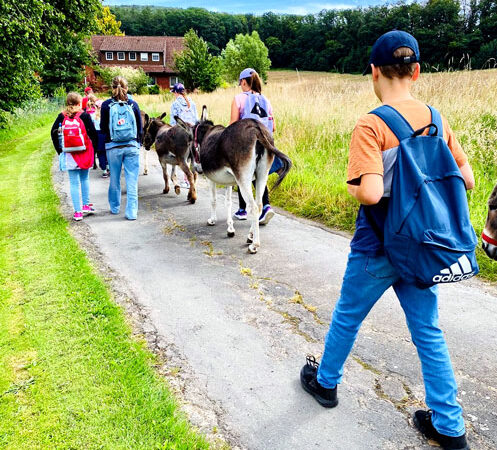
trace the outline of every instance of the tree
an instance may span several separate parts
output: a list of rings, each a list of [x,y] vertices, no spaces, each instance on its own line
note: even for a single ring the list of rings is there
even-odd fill
[[[207,43],[191,28],[185,35],[185,50],[175,55],[175,66],[187,89],[192,90],[198,88],[206,92],[211,92],[221,85],[221,74],[222,70],[220,58],[209,54]]]
[[[141,67],[136,69],[129,67],[112,67],[104,68],[102,67],[98,69],[100,75],[107,86],[111,86],[113,78],[117,76],[121,76],[125,78],[128,83],[128,90],[130,94],[139,94],[145,91],[150,79]]]
[[[271,61],[268,57],[268,49],[260,38],[257,31],[253,31],[252,34],[237,34],[234,40],[231,39],[222,53],[225,75],[229,81],[237,80],[240,73],[245,68],[250,67],[256,70],[264,81],[267,81],[267,73],[271,65]]]
[[[103,7],[99,13],[97,13],[96,19],[98,31],[99,34],[104,35],[109,35],[122,36],[125,34],[120,30],[121,25],[121,21],[116,21],[116,16],[111,12],[109,7],[105,6],[107,7]]]

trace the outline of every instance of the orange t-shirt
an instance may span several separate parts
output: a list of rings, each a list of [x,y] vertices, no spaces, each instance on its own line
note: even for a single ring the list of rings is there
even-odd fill
[[[366,114],[359,119],[353,131],[351,140],[348,166],[347,183],[360,185],[360,177],[365,174],[378,174],[384,176],[384,182],[391,183],[391,173],[386,173],[393,171],[393,163],[395,162],[397,149],[399,142],[395,135],[379,117],[373,114]],[[405,117],[415,131],[431,123],[431,112],[425,104],[417,100],[407,100],[388,104]],[[447,143],[459,168],[467,162],[467,157],[454,135],[446,119],[442,117],[443,127],[443,136]],[[384,187],[387,196],[390,190],[389,185]],[[424,134],[429,133],[427,128]]]

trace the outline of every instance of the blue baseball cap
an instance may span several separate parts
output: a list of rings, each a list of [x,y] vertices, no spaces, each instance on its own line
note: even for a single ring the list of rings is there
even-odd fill
[[[376,67],[388,65],[401,64],[408,64],[420,61],[420,54],[417,40],[410,34],[406,32],[398,30],[393,30],[382,35],[375,43],[372,48],[368,65],[363,74],[364,75],[371,73],[371,63]],[[393,55],[396,50],[402,47],[406,47],[411,49],[414,52],[413,56],[396,58]]]
[[[251,75],[255,72],[257,72],[254,69],[250,68],[246,68],[240,73],[239,80],[239,84],[240,84],[242,79],[251,77]]]
[[[184,85],[181,83],[177,83],[173,85],[174,86],[170,89],[170,93],[171,92],[181,93],[186,90],[185,89]]]

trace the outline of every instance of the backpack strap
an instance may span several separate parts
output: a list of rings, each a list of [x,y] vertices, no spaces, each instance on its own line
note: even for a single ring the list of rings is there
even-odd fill
[[[435,130],[434,131],[432,126],[430,129],[430,133],[431,133],[440,137],[443,137],[443,124],[442,119],[440,113],[436,109],[429,105],[427,105],[431,112],[432,119],[431,120],[432,124],[436,125],[437,130]]]
[[[409,123],[397,110],[392,107],[388,105],[382,105],[369,113],[376,115],[384,121],[385,123],[395,135],[399,141],[401,141],[412,136],[414,131]]]

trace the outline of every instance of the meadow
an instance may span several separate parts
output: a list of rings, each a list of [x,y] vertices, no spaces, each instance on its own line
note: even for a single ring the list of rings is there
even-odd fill
[[[373,92],[370,77],[313,72],[271,71],[263,92],[271,101],[274,108],[277,131],[275,135],[276,146],[292,158],[294,167],[281,186],[271,197],[273,203],[293,213],[344,231],[353,231],[358,204],[347,192],[345,180],[350,136],[356,121],[360,116],[380,105]],[[414,85],[414,95],[421,100],[436,107],[446,116],[468,156],[475,172],[476,188],[468,193],[471,216],[477,235],[481,234],[487,214],[487,200],[497,179],[496,159],[497,151],[497,70],[487,70],[422,74],[419,81]],[[191,94],[199,110],[203,104],[208,106],[210,118],[216,123],[228,124],[231,100],[240,90],[235,86],[208,94]],[[168,95],[155,96],[135,96],[142,108],[150,114],[156,115],[165,111],[169,113],[172,97]],[[482,277],[493,281],[497,280],[497,265],[479,251],[479,260]]]

